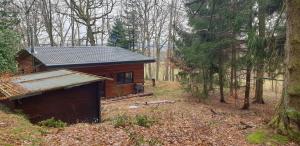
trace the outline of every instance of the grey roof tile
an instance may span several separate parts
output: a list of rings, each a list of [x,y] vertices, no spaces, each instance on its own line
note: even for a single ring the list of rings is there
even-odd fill
[[[45,65],[50,67],[53,66],[61,66],[76,65],[99,64],[116,64],[125,63],[140,62],[145,63],[150,62],[154,62],[155,60],[154,58],[145,56],[141,54],[124,49],[119,47],[97,46],[89,46],[67,47],[53,47],[47,46],[49,47],[35,47],[35,52],[33,55]],[[31,48],[26,48],[27,52],[31,52]]]

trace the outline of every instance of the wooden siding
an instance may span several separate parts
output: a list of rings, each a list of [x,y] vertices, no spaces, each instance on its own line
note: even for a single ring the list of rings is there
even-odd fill
[[[40,62],[37,60],[35,60],[35,66],[37,67],[33,67],[33,59],[31,55],[26,52],[21,53],[16,59],[18,64],[18,73],[21,74],[27,74],[35,72],[44,71],[46,71],[47,70],[45,66]]]
[[[69,68],[70,69],[86,73],[102,76],[108,77],[113,79],[113,81],[109,80],[105,81],[105,97],[109,98],[112,97],[121,96],[131,94],[135,93],[134,92],[134,87],[135,83],[144,83],[144,64],[121,64],[117,65],[102,65],[89,67],[85,67]],[[133,83],[125,84],[120,84],[116,83],[117,76],[118,75],[116,74],[122,72],[133,72]]]
[[[20,56],[18,59],[17,57],[18,67],[19,73],[26,74],[28,74],[34,72],[33,65],[32,57],[29,55],[24,55]]]
[[[54,117],[68,123],[87,122],[93,122],[97,121],[100,117],[99,118],[100,103],[99,94],[98,83],[91,83],[93,84],[84,85],[72,88],[52,91],[46,92],[42,94],[25,98],[19,100],[15,100],[14,103],[15,109],[20,109],[29,117],[30,121],[34,123],[43,120]]]

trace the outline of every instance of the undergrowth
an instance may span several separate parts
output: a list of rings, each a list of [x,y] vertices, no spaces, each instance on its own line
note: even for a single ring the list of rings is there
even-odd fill
[[[53,118],[48,119],[38,122],[38,125],[45,127],[58,128],[62,128],[68,125],[64,122],[60,120],[58,120],[52,117]]]
[[[135,121],[137,125],[148,128],[152,126],[155,121],[154,119],[146,115],[136,115],[135,117]]]
[[[161,146],[162,144],[162,142],[157,138],[151,138],[147,139],[142,135],[139,134],[135,132],[130,132],[129,134],[129,138],[131,145],[136,146],[142,146],[146,145],[151,146]]]
[[[116,116],[112,120],[112,124],[113,124],[115,128],[123,127],[124,129],[127,126],[134,124],[136,124],[136,125],[148,128],[152,126],[156,121],[157,120],[153,120],[155,119],[151,117],[146,115],[137,115],[133,118],[130,117],[124,114]]]
[[[131,124],[130,119],[129,117],[124,114],[123,115],[119,115],[113,118],[112,121],[113,124],[115,128],[124,127],[122,128],[126,127],[126,126]]]

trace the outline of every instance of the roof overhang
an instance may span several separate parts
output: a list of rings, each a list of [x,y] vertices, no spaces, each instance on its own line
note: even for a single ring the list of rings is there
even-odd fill
[[[55,71],[51,71],[29,74],[30,75],[18,76],[14,77],[9,83],[5,83],[5,84],[9,84],[4,88],[0,88],[0,92],[7,96],[5,99],[13,100],[25,98],[32,96],[41,94],[45,92],[56,90],[65,89],[69,89],[75,87],[105,80],[111,80],[113,79],[88,74],[75,71],[65,70],[53,70]],[[2,83],[0,87],[1,87],[4,83]]]

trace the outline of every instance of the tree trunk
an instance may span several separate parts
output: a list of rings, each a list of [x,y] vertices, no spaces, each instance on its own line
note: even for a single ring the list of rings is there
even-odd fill
[[[161,53],[160,44],[160,35],[156,40],[156,80],[159,80],[159,76],[160,66],[160,51]]]
[[[263,90],[264,66],[264,58],[260,58],[257,67],[256,84],[255,92],[255,96],[254,101],[253,103],[264,104],[263,95]],[[260,0],[258,1],[259,9],[259,17],[258,15],[259,23],[259,36],[263,38],[265,38],[265,3],[264,1],[266,0]],[[261,48],[260,52],[262,53],[264,52],[264,48]]]
[[[257,69],[256,82],[255,95],[254,102],[252,103],[264,104],[263,93],[263,81],[264,73],[263,66],[265,65],[261,64],[260,64]]]
[[[237,54],[237,50],[235,45],[233,42],[232,49],[232,58],[231,62],[232,60],[231,65],[232,65],[231,70],[231,77],[230,88],[230,92],[231,96],[235,99],[237,99],[237,68],[236,64],[237,58],[236,59]],[[233,39],[234,37],[236,35],[233,35]],[[234,32],[233,34],[235,34]]]
[[[277,113],[273,120],[271,124],[277,128],[281,132],[285,134],[289,134],[291,136],[295,136],[295,132],[300,133],[300,75],[299,77],[300,71],[300,29],[300,19],[298,19],[300,12],[300,0],[286,0],[287,10],[287,37],[285,49],[286,60],[285,61],[285,73],[284,88],[282,94],[282,98],[278,108]],[[292,137],[298,139],[299,141],[299,137]]]
[[[75,46],[75,20],[72,16],[71,18],[71,28],[72,26],[71,31],[71,46]],[[71,15],[74,16],[74,10],[73,5],[71,1],[72,0],[70,0],[71,8]]]
[[[213,70],[214,69],[210,68],[209,73],[209,91],[213,91],[213,79],[214,81],[213,74],[214,76],[213,71]]]
[[[170,78],[170,59],[171,55],[172,35],[173,14],[174,1],[171,1],[170,15],[169,21],[168,32],[168,42],[166,55],[165,66],[165,80],[169,80]]]
[[[219,63],[219,78],[220,94],[220,102],[225,103],[224,92],[223,90],[224,86],[224,79],[223,64],[223,49],[220,50]]]
[[[37,16],[38,18],[37,13],[35,10],[34,15],[35,15],[33,19],[34,19],[33,27],[34,31],[34,44],[35,46],[39,46],[38,32],[37,28],[38,30],[37,25]]]
[[[207,70],[204,66],[202,70],[203,74],[202,77],[203,75],[203,94],[206,98],[208,95],[208,88],[207,83],[208,85],[207,79],[208,81],[207,74]]]
[[[80,26],[78,22],[77,24],[77,45],[80,46],[81,46],[81,42],[80,31]]]
[[[96,42],[95,44],[95,40],[93,32],[91,25],[87,25],[86,28],[87,26],[87,38],[91,46],[95,46]]]
[[[229,84],[230,88],[230,96],[233,97],[233,86],[234,79],[233,75],[234,77],[233,70],[234,70],[233,65],[233,58],[232,58],[230,74],[230,86]],[[233,53],[233,47],[232,49],[232,55]]]
[[[247,110],[248,108],[249,110],[250,102],[249,104],[250,90],[251,74],[251,65],[249,64],[247,65],[246,74],[246,84],[245,93],[244,104],[242,108],[243,109]]]
[[[147,31],[147,53],[148,51],[147,56],[149,56],[150,58],[151,54],[151,47],[150,46],[151,42],[150,33],[148,29]],[[149,79],[152,79],[153,75],[152,77],[152,69],[151,65],[153,64],[149,63],[148,66],[148,75]]]

